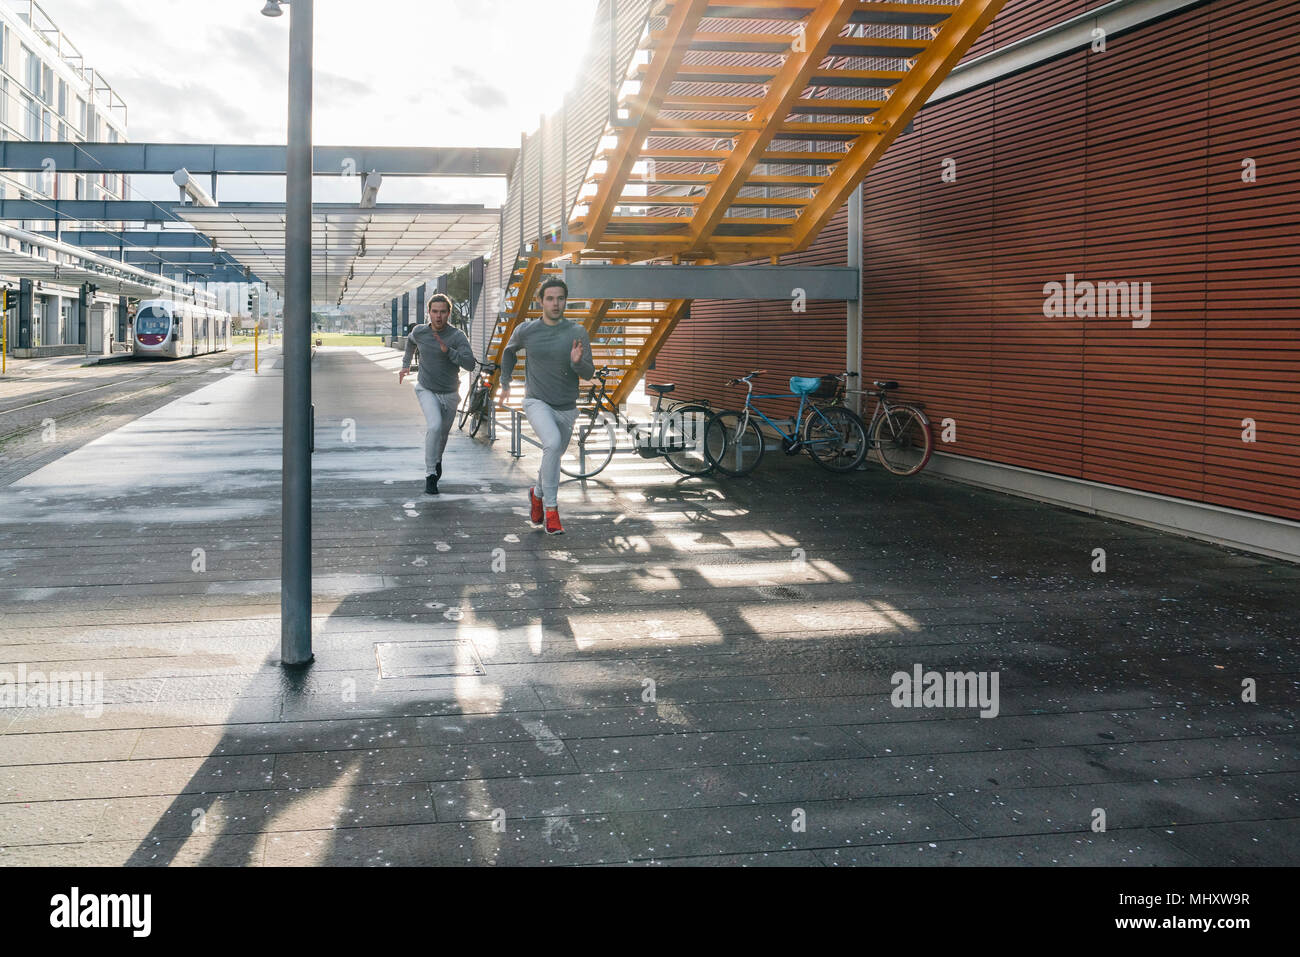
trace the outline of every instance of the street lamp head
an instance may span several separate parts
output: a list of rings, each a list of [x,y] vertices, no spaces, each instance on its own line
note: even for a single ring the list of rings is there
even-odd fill
[[[282,11],[280,5],[280,0],[268,0],[260,13],[265,16],[270,17],[278,17],[282,15]]]

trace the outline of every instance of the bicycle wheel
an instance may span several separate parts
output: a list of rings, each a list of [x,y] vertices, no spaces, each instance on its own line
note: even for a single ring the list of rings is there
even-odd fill
[[[756,423],[750,418],[742,434],[741,429],[744,413],[733,410],[725,410],[710,416],[705,431],[705,451],[709,460],[718,471],[730,477],[743,477],[753,471],[761,461],[764,451],[764,439]]]
[[[475,400],[475,390],[473,386],[469,395],[466,400],[458,410],[458,421],[457,428],[463,430],[473,408]]]
[[[859,417],[849,409],[841,407],[818,408],[814,407],[805,419],[802,438],[808,453],[818,465],[832,472],[843,473],[853,471],[860,465],[866,454],[868,446],[865,426]]]
[[[598,415],[594,410],[579,416],[570,445],[561,461],[561,471],[572,478],[589,478],[599,473],[608,465],[616,448],[616,435],[614,427],[607,414]]]
[[[713,465],[707,455],[705,447],[705,432],[712,410],[702,405],[683,405],[675,408],[663,417],[660,438],[663,447],[675,450],[664,452],[664,457],[672,468],[688,476],[701,476],[713,471]]]
[[[933,447],[933,441],[928,418],[917,409],[906,406],[896,406],[878,416],[873,432],[872,442],[881,463],[885,468],[896,475],[909,476],[917,473],[929,462]]]
[[[490,392],[484,389],[479,391],[471,400],[470,407],[470,425],[469,436],[473,438],[490,415]]]

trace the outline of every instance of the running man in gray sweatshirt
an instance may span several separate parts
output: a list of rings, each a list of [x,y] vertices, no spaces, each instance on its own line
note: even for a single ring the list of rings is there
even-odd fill
[[[437,484],[442,475],[442,459],[460,399],[459,373],[461,369],[472,371],[475,365],[475,357],[467,337],[449,324],[451,301],[446,295],[439,293],[433,296],[428,305],[429,323],[414,326],[408,334],[399,383],[409,374],[413,354],[418,348],[420,361],[415,392],[425,417],[427,426],[425,441],[426,483],[425,494],[439,495]]]
[[[544,523],[548,534],[563,534],[557,506],[561,460],[568,446],[578,414],[577,403],[580,379],[591,379],[595,372],[589,337],[584,327],[564,318],[568,295],[567,285],[561,279],[552,277],[543,282],[538,294],[543,318],[519,325],[504,349],[500,376],[502,404],[506,401],[519,350],[526,351],[524,411],[534,432],[542,443],[543,455],[536,486],[529,489],[530,517],[534,525]]]

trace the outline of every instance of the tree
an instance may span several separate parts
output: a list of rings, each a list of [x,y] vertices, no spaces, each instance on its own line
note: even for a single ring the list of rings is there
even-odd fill
[[[468,337],[472,323],[470,287],[470,268],[468,263],[448,273],[446,294],[452,301],[452,313],[450,322]]]

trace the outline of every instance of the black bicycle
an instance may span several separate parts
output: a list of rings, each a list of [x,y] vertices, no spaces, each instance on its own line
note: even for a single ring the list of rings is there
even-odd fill
[[[704,441],[706,424],[714,412],[706,402],[675,402],[664,408],[665,397],[676,389],[674,384],[647,385],[646,389],[658,397],[649,423],[640,423],[623,416],[612,401],[607,388],[607,377],[617,370],[611,367],[602,367],[596,371],[574,431],[576,442],[566,451],[560,469],[571,478],[589,478],[599,473],[608,465],[617,449],[617,429],[621,428],[632,438],[634,450],[644,459],[663,457],[672,468],[688,476],[703,476],[714,468],[706,453]]]
[[[499,367],[496,363],[476,360],[477,370],[473,378],[473,383],[459,410],[458,428],[464,430],[467,420],[470,422],[469,436],[474,437],[483,425],[492,415],[492,376]]]

